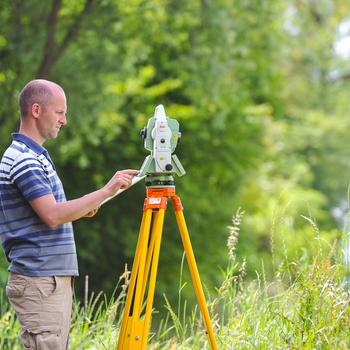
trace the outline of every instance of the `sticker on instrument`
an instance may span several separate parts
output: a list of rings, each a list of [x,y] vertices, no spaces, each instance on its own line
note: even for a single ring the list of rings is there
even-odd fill
[[[154,198],[149,198],[149,203],[150,205],[155,204],[160,204],[161,202],[161,197],[155,197],[157,198],[152,197]]]

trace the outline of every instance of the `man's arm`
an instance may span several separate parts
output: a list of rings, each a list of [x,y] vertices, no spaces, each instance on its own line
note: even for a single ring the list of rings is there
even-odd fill
[[[139,174],[138,170],[128,170],[118,171],[104,187],[99,190],[88,194],[80,198],[64,202],[57,203],[53,195],[49,194],[38,197],[29,202],[32,207],[45,224],[50,227],[54,227],[61,224],[79,219],[92,211],[102,202],[109,197],[114,195],[120,188],[126,189],[131,187],[133,175]]]

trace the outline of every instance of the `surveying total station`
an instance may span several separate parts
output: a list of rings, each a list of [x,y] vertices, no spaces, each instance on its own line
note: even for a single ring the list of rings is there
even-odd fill
[[[178,120],[167,118],[163,105],[158,105],[155,110],[154,117],[149,119],[147,126],[141,130],[145,148],[151,152],[146,158],[140,170],[140,174],[134,177],[133,184],[145,177],[147,196],[144,202],[142,220],[132,270],[120,332],[117,346],[117,350],[145,350],[147,346],[158,264],[165,211],[167,207],[168,198],[172,199],[174,209],[189,267],[209,343],[212,350],[218,350],[211,323],[200,279],[186,225],[183,213],[183,209],[180,199],[175,193],[174,174],[180,176],[184,175],[185,171],[178,158],[173,153],[181,138]],[[148,289],[145,312],[141,315],[147,286],[148,284]]]

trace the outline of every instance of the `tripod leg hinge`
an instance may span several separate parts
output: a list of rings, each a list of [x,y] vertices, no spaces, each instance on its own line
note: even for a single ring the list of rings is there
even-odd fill
[[[179,197],[178,196],[174,196],[172,197],[174,209],[175,213],[177,211],[182,211],[184,209],[181,203],[181,201]]]

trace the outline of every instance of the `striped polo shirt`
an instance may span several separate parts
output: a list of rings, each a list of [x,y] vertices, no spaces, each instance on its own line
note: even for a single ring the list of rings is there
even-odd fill
[[[78,267],[72,223],[70,222],[51,228],[44,223],[29,204],[30,201],[43,195],[52,194],[58,203],[66,201],[64,190],[53,163],[48,154],[47,150],[23,134],[12,133],[13,142],[5,152],[0,164],[0,236],[3,249],[7,259],[10,263],[8,270],[20,274],[37,277],[52,276],[78,276]]]

